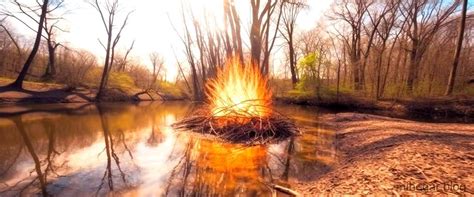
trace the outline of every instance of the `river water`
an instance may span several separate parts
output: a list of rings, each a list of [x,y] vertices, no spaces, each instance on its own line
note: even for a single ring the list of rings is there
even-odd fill
[[[330,171],[336,161],[335,136],[334,131],[321,125],[317,117],[324,113],[317,109],[298,106],[275,106],[277,110],[293,119],[304,134],[276,144],[247,147],[212,140],[192,133],[174,131],[170,125],[183,118],[196,108],[190,104],[183,102],[168,102],[164,103],[144,103],[132,104],[120,103],[96,105],[92,104],[55,104],[0,107],[0,196],[37,195],[70,196],[234,196],[270,196],[279,193],[269,185],[276,184],[291,188],[291,183],[314,180]]]

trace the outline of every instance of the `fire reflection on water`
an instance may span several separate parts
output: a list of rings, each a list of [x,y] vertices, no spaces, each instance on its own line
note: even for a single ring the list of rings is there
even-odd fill
[[[184,196],[189,195],[194,195],[198,193],[203,193],[211,195],[234,196],[238,194],[261,194],[269,191],[262,183],[262,174],[265,170],[267,158],[265,147],[259,146],[243,148],[228,144],[217,143],[210,140],[200,139],[189,139],[183,155],[179,162],[170,175],[170,181],[167,187],[167,194],[172,193],[177,193]]]
[[[278,181],[305,179],[312,178],[305,176],[310,171],[327,172],[334,160],[333,133],[317,126],[314,122],[300,122],[309,128],[307,134],[283,143],[269,146],[242,147],[230,144],[222,143],[188,134],[174,132],[170,125],[185,116],[189,106],[182,103],[169,103],[167,104],[151,104],[140,106],[133,105],[81,106],[79,110],[66,110],[62,112],[20,113],[12,118],[0,119],[0,196],[15,196],[19,194],[66,195],[71,196],[96,194],[101,195],[137,195],[141,196],[160,195],[252,195],[268,195],[274,192],[266,183]],[[304,117],[314,116],[313,112],[302,110],[294,110]]]

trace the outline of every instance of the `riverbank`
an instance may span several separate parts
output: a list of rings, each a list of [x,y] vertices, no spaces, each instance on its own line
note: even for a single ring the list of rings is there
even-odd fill
[[[95,102],[98,90],[96,88],[84,87],[71,88],[61,84],[34,82],[24,82],[24,90],[20,90],[0,88],[0,103],[6,104],[27,103],[84,103]],[[111,88],[104,91],[104,94],[100,101],[111,102],[116,102],[159,101],[184,100],[187,98],[183,96],[176,96],[164,93],[153,91],[146,91],[137,89],[127,90],[122,90],[118,88]],[[0,87],[6,85],[11,82],[8,80],[0,80]]]
[[[335,128],[337,153],[339,160],[330,172],[310,182],[300,183],[295,183],[297,191],[306,196],[343,194],[354,195],[393,195],[397,196],[402,195],[467,195],[474,195],[474,178],[471,174],[474,170],[474,126],[469,124],[456,124],[424,123],[372,115],[353,113],[340,113],[321,116],[321,122]]]
[[[465,97],[451,98],[425,99],[427,98],[396,100],[383,100],[377,101],[361,97],[357,97],[346,94],[341,94],[338,99],[333,95],[326,95],[320,99],[309,96],[274,96],[275,103],[291,104],[322,107],[339,112],[361,112],[393,117],[436,122],[474,122],[474,98]],[[81,103],[96,102],[97,88],[85,87],[72,88],[61,84],[33,82],[24,82],[25,89],[21,91],[0,89],[0,103],[6,104],[25,103]],[[134,88],[130,89],[111,88],[103,92],[104,94],[100,101],[113,102],[163,101],[188,100],[186,96],[153,91],[146,91]],[[12,80],[0,78],[0,87],[8,84]]]
[[[437,122],[474,122],[474,98],[463,97],[453,98],[440,98],[436,99],[432,98],[403,99],[385,100],[377,101],[361,97],[357,97],[349,95],[340,95],[339,100],[335,97],[319,99],[315,97],[304,97],[276,96],[275,101],[280,103],[322,107],[333,109],[335,109],[340,112],[352,112],[371,113],[379,115],[401,118],[405,118]]]

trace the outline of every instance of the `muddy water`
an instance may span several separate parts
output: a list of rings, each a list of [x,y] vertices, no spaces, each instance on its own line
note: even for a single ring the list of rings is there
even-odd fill
[[[17,107],[0,107],[0,196],[37,195],[70,196],[112,195],[117,196],[268,196],[278,193],[269,185],[276,184],[291,187],[291,183],[313,180],[330,170],[335,161],[334,132],[322,126],[318,121],[319,111],[295,106],[276,106],[277,110],[294,119],[305,134],[277,144],[263,146],[243,147],[202,138],[198,135],[175,131],[169,126],[189,113],[194,109],[189,103],[172,103],[109,104],[95,105],[90,104],[66,105],[36,105]]]

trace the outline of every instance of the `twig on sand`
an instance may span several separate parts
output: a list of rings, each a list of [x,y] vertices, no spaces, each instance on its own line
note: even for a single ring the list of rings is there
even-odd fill
[[[280,192],[293,196],[302,196],[299,193],[291,189],[280,185],[272,184],[271,183],[271,187]]]

